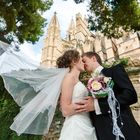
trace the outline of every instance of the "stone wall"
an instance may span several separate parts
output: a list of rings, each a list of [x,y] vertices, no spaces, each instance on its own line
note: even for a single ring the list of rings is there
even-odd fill
[[[140,124],[140,67],[132,67],[134,66],[130,67],[129,71],[128,69],[129,76],[133,84],[138,96],[138,102],[137,103],[132,105],[131,108],[135,118],[138,123]]]

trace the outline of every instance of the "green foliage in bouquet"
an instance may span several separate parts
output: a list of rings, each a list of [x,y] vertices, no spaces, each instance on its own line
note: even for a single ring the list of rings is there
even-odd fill
[[[9,128],[13,121],[14,117],[18,114],[19,110],[19,107],[14,101],[10,95],[6,90],[4,87],[3,82],[1,76],[0,78],[0,88],[1,86],[0,91],[0,140],[41,140],[42,138],[42,136],[29,135],[25,134],[21,135],[22,136],[17,136],[17,134]]]

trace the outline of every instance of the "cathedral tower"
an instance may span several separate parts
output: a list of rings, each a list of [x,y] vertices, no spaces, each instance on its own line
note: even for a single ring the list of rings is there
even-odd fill
[[[67,35],[68,41],[76,39],[75,38],[75,28],[76,30],[75,24],[73,19],[72,19],[68,30],[67,33]]]
[[[60,27],[56,14],[56,12],[55,12],[53,17],[52,18],[50,23],[48,27],[47,34],[47,36],[45,40],[45,45],[43,49],[42,48],[41,64],[41,65],[49,67],[50,66],[55,65],[56,60],[61,53],[61,42]]]

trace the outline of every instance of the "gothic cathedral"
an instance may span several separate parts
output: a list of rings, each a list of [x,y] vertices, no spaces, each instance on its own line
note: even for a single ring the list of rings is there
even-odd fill
[[[94,33],[88,30],[88,23],[86,17],[83,18],[81,14],[79,12],[76,16],[76,20],[75,21],[72,19],[66,35],[65,39],[62,39],[60,33],[60,27],[56,12],[55,12],[49,24],[47,32],[47,36],[45,39],[45,45],[43,49],[42,50],[41,65],[49,67],[51,66],[55,66],[56,59],[66,50],[71,49],[75,49],[79,50],[82,55],[83,52],[90,51],[94,51],[98,53],[101,57],[103,61],[109,61],[120,58],[125,57],[129,57],[133,59],[140,59],[140,36],[139,32],[135,33],[124,33],[124,36],[118,39],[114,39],[114,38],[109,39],[101,34],[102,33]]]

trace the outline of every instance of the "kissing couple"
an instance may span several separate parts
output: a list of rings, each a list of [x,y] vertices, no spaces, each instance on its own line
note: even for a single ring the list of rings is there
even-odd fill
[[[88,52],[84,53],[81,57],[78,51],[74,50],[69,50],[65,52],[62,56],[57,59],[57,68],[45,68],[40,66],[36,66],[29,60],[13,50],[7,50],[3,53],[0,53],[0,74],[2,77],[6,88],[13,98],[21,108],[21,110],[18,115],[14,119],[14,121],[10,127],[10,129],[15,130],[19,136],[23,133],[39,135],[46,135],[48,131],[52,121],[55,111],[59,97],[60,97],[61,110],[63,115],[65,119],[61,132],[59,140],[82,140],[80,139],[89,140],[133,140],[131,139],[140,140],[140,128],[133,116],[129,106],[137,102],[137,95],[135,90],[125,70],[121,64],[108,68],[103,68],[102,66],[101,59],[97,53],[92,52]],[[92,96],[88,96],[89,91],[88,91],[86,86],[79,80],[79,73],[85,70],[88,71],[93,78],[96,73],[101,74],[107,77],[111,77],[114,83],[113,90],[115,98],[119,104],[119,116],[115,122],[112,118],[113,118],[112,112],[110,106],[108,102],[108,97],[100,98],[93,98]],[[117,131],[113,131],[113,128],[117,128]],[[4,44],[1,44],[0,47],[2,48]],[[117,111],[118,106],[116,106]]]

